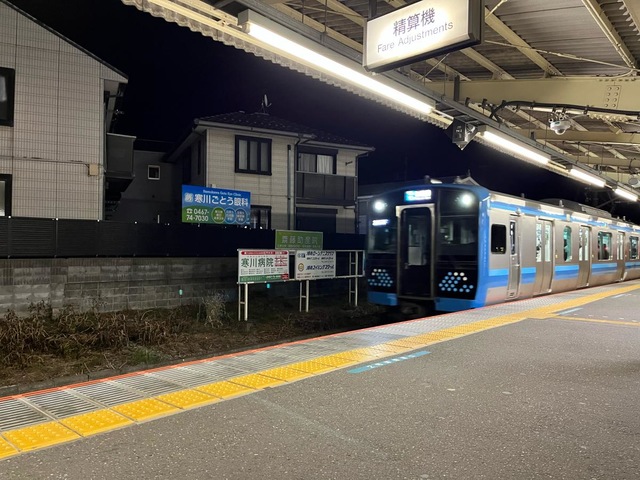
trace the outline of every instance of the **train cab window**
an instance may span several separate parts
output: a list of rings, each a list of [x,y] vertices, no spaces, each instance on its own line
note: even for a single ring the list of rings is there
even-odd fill
[[[630,259],[634,260],[639,258],[638,257],[638,244],[639,238],[637,237],[631,236],[630,239]]]
[[[563,236],[563,250],[564,260],[568,262],[572,260],[572,246],[571,231],[571,227],[566,226],[568,227],[564,227]]]
[[[611,258],[612,246],[612,237],[611,233],[603,232],[598,232],[598,260],[608,260]]]
[[[396,243],[397,231],[395,218],[391,219],[374,219],[370,225],[369,238],[369,249],[373,252],[385,252],[394,253],[396,248]]]
[[[491,253],[504,254],[506,253],[507,237],[507,229],[505,225],[495,225],[491,225]]]

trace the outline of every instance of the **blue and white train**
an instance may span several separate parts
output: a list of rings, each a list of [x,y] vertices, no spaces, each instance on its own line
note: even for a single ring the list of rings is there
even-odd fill
[[[493,192],[476,184],[427,184],[394,190],[372,198],[370,202],[366,272],[368,285],[368,300],[375,304],[400,307],[404,313],[423,313],[430,310],[446,312],[463,310],[524,298],[640,278],[639,240],[640,227],[612,217],[607,212],[573,202],[543,203]]]

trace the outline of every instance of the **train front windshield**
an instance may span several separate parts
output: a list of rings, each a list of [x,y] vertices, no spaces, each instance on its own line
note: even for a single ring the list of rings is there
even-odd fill
[[[368,248],[370,252],[379,253],[391,253],[395,254],[397,243],[397,227],[395,218],[388,219],[375,219],[370,226],[369,244]]]

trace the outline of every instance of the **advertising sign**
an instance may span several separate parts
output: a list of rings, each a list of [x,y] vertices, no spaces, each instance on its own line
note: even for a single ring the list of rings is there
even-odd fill
[[[232,225],[247,225],[250,221],[250,192],[246,191],[232,190],[186,185],[182,185],[182,222],[189,223],[221,224]]]
[[[252,283],[282,281],[289,279],[289,252],[285,250],[238,250],[238,283]]]
[[[321,250],[323,247],[323,232],[307,231],[276,230],[275,244],[275,248],[286,248],[292,250],[303,249],[316,249]]]
[[[335,278],[336,272],[336,251],[310,250],[299,250],[296,252],[295,263],[296,261],[295,276],[295,280],[311,280]]]
[[[366,24],[363,65],[367,70],[379,72],[467,47],[481,42],[483,21],[484,0],[422,0],[369,21]]]

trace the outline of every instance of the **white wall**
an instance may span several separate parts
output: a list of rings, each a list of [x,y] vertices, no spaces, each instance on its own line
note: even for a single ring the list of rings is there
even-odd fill
[[[12,216],[101,219],[103,214],[104,162],[104,109],[103,105],[104,79],[126,82],[124,78],[98,61],[44,28],[0,2],[0,66],[16,70],[14,127],[0,126],[0,173],[13,175]],[[88,176],[88,164],[99,164],[98,176]]]

